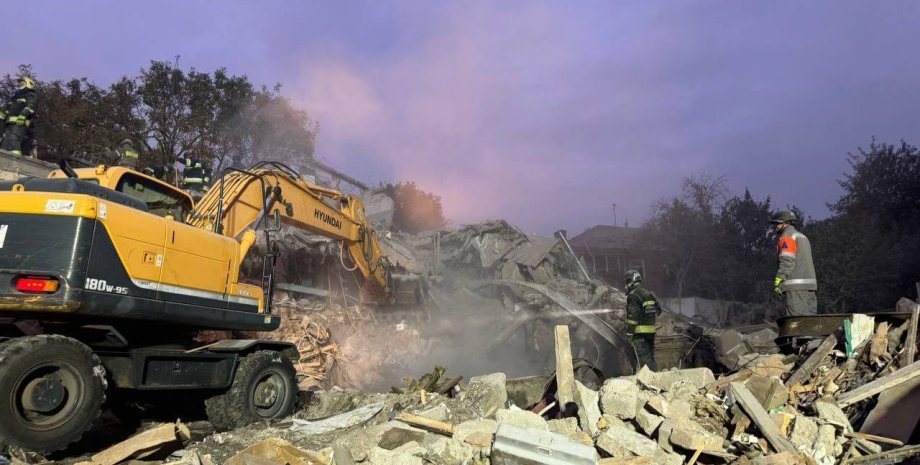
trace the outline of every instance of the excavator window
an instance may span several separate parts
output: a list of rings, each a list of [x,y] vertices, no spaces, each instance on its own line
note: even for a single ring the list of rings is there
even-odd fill
[[[183,220],[192,208],[186,197],[161,185],[132,174],[127,173],[119,179],[116,190],[142,201],[147,204],[149,212],[159,216],[172,215],[175,219]]]

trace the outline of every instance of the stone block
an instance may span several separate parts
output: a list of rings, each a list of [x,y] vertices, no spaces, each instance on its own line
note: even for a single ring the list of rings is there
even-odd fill
[[[525,429],[533,429],[543,431],[548,431],[548,426],[546,421],[540,416],[533,412],[522,410],[499,409],[495,415],[497,423],[507,423]]]
[[[579,431],[578,420],[572,417],[567,418],[550,420],[547,422],[549,431],[558,434],[569,437],[575,434]]]
[[[634,419],[639,407],[639,388],[634,379],[622,378],[612,378],[605,381],[600,391],[600,403],[601,411],[605,414],[612,415],[624,420]]]
[[[428,463],[436,465],[464,465],[470,462],[475,456],[477,451],[470,445],[460,441],[450,438],[443,437],[432,444],[429,448],[425,457]]]
[[[679,446],[685,449],[694,451],[698,449],[713,451],[723,451],[723,438],[707,432],[701,427],[688,427],[685,425],[678,425],[671,431],[669,439],[672,444]]]
[[[817,412],[819,418],[827,423],[835,426],[840,429],[845,433],[852,433],[853,429],[846,415],[836,403],[833,399],[822,398],[815,401],[813,405]]]
[[[475,433],[484,433],[490,435],[494,435],[498,427],[498,422],[490,419],[478,419],[461,423],[454,427],[453,439],[460,441],[464,441],[469,436]]]
[[[508,400],[506,385],[507,379],[505,373],[494,373],[489,375],[477,376],[471,378],[464,395],[465,400],[475,409],[479,411],[484,417],[490,417],[499,409],[505,408]]]
[[[578,412],[579,421],[582,429],[592,436],[595,436],[599,430],[597,425],[598,421],[601,417],[601,413],[599,405],[600,393],[586,387],[577,380],[575,383],[575,400],[579,407]]]
[[[702,389],[707,385],[715,381],[712,371],[707,368],[689,368],[691,369],[672,370],[657,372],[653,372],[649,370],[640,370],[639,374],[636,376],[639,383],[649,388],[662,391],[670,391],[675,383],[680,382],[688,383],[696,390]]]
[[[651,437],[657,428],[659,427],[663,420],[663,418],[650,412],[646,409],[639,409],[639,410],[636,416],[635,421],[643,433],[648,436]]]
[[[813,419],[802,415],[796,415],[791,430],[790,439],[798,451],[805,452],[809,452],[814,450],[815,444],[818,434],[818,425]]]
[[[596,446],[614,458],[623,458],[635,455],[642,456],[654,456],[659,450],[658,443],[639,433],[620,427],[611,427],[603,432],[598,436]]]

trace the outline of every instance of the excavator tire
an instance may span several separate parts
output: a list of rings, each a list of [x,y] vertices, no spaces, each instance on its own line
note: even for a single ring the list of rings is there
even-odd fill
[[[293,412],[298,392],[296,374],[293,363],[279,352],[273,351],[257,351],[242,358],[239,363],[231,387],[224,393],[210,398],[205,401],[206,412],[209,420],[217,431],[226,431],[262,420],[278,418],[288,416]]]
[[[107,383],[104,370],[98,357],[84,344],[74,339],[58,335],[39,335],[11,339],[0,345],[0,442],[45,454],[63,449],[80,439],[98,417],[106,397]]]

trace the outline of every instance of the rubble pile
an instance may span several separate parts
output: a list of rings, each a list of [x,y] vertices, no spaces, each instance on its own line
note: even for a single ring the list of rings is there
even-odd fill
[[[888,322],[874,323],[872,316],[856,315],[844,320],[839,332],[803,344],[795,355],[763,354],[742,357],[740,369],[717,377],[707,367],[653,372],[644,366],[636,375],[608,378],[595,390],[574,373],[566,326],[555,328],[556,372],[550,376],[510,379],[502,372],[472,377],[467,382],[441,367],[380,395],[337,389],[309,394],[293,418],[185,440],[183,448],[165,461],[186,464],[229,463],[365,464],[370,465],[413,464],[469,465],[506,464],[816,464],[896,463],[920,454],[920,446],[906,445],[920,415],[917,411],[901,413],[910,430],[905,437],[887,436],[866,432],[866,417],[885,404],[884,393],[920,382],[920,363],[910,360],[916,347],[916,328],[905,322],[893,330]]]

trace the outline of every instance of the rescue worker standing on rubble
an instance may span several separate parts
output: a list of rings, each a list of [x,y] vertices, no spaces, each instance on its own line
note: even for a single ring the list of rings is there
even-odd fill
[[[35,112],[37,97],[34,88],[34,82],[29,76],[21,76],[18,81],[19,85],[6,109],[2,149],[10,152],[21,157],[23,147],[33,145],[27,140],[30,134],[28,130]]]
[[[178,159],[184,166],[182,177],[182,188],[188,191],[196,201],[206,192],[210,184],[210,169],[201,159],[195,158],[186,158]]]
[[[774,292],[784,300],[784,311],[783,316],[801,316],[817,314],[817,301],[816,297],[817,283],[814,265],[812,259],[810,242],[805,235],[795,229],[797,218],[794,212],[787,210],[781,210],[774,213],[771,218],[771,222],[774,232],[778,237],[777,245],[778,267],[774,282]]]
[[[644,365],[653,371],[657,371],[657,365],[655,359],[654,347],[656,331],[656,319],[661,313],[661,308],[656,295],[642,285],[642,276],[638,271],[630,270],[625,272],[624,279],[627,291],[627,301],[626,305],[627,317],[627,332],[630,337],[638,359],[637,371]]]
[[[117,158],[117,165],[136,169],[139,161],[139,156],[138,151],[134,150],[132,141],[129,139],[124,139],[116,150]]]

